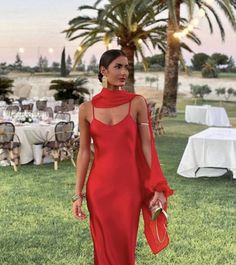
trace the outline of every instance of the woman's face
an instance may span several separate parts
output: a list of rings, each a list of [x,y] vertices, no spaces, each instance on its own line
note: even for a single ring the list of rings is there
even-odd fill
[[[107,77],[108,87],[117,87],[124,86],[128,77],[129,74],[128,69],[128,61],[127,57],[123,56],[120,56],[111,62],[107,69],[104,68],[104,72],[105,73],[101,72]]]

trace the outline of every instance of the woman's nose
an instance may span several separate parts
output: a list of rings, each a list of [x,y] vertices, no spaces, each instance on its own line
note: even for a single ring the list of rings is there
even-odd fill
[[[121,70],[121,73],[127,75],[128,73],[128,72],[127,68],[123,67]]]

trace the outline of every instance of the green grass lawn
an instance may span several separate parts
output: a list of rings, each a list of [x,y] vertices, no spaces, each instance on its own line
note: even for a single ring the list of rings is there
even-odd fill
[[[75,177],[75,171],[70,162],[66,161],[59,165],[59,170],[55,172],[52,164],[39,166],[31,165],[22,166],[18,173],[14,173],[13,169],[9,167],[0,167],[0,265],[76,265],[93,265],[93,249],[88,222],[79,222],[73,218],[71,211],[71,197],[74,193]],[[164,173],[175,193],[169,200],[169,232],[171,240],[169,247],[157,256],[152,255],[146,243],[143,233],[143,224],[141,219],[137,249],[137,260],[136,265],[170,264],[183,265],[236,265],[236,192],[236,183],[230,174],[217,178],[208,178],[188,179],[177,175],[176,171],[189,136],[206,128],[205,126],[185,124],[184,119],[184,114],[180,113],[176,118],[164,119],[166,135],[156,137],[156,143]]]

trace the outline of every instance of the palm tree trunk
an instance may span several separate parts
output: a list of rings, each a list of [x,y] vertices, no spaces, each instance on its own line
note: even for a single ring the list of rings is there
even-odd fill
[[[135,81],[134,76],[134,53],[135,49],[130,46],[122,46],[121,48],[123,52],[127,55],[129,66],[129,76],[127,80],[126,86],[126,90],[130,92],[134,92],[134,85]]]
[[[173,35],[178,29],[179,20],[180,16],[180,5],[181,1],[176,1],[175,9],[176,17],[177,21],[174,21],[173,17],[169,14],[169,18],[167,32],[167,48],[165,58],[165,73],[164,88],[162,108],[162,112],[167,115],[172,116],[176,116],[177,91],[178,87],[178,68],[179,60],[180,44],[179,39],[175,38]]]

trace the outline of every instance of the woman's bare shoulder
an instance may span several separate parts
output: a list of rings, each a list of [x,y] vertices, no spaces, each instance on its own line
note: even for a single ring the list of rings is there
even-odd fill
[[[87,101],[82,103],[81,103],[79,107],[79,110],[85,112],[89,109],[91,109],[92,105],[91,101]]]
[[[87,102],[82,102],[84,103],[80,104],[79,109],[80,114],[84,115],[85,116],[89,115],[91,113],[92,107],[92,102],[90,101],[85,101]]]
[[[142,95],[138,95],[138,94],[134,97],[133,102],[134,106],[140,108],[144,107],[145,105],[146,107],[146,100]]]

